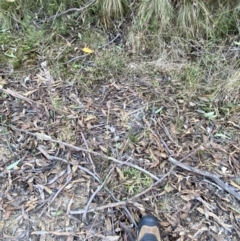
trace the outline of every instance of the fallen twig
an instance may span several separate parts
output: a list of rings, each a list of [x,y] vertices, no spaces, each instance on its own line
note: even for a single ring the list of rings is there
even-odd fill
[[[193,172],[206,177],[210,179],[214,182],[224,190],[232,195],[239,201],[240,201],[240,194],[237,193],[232,187],[228,186],[222,181],[219,178],[220,176],[207,171],[204,171],[194,167],[192,167],[188,165],[181,163],[180,163],[175,159],[171,157],[169,157],[169,161],[174,164],[184,169],[185,170]]]
[[[164,175],[160,178],[158,178],[154,175],[144,169],[137,166],[131,163],[125,162],[120,161],[116,159],[97,152],[78,147],[75,146],[67,143],[49,138],[49,139],[46,140],[56,143],[67,146],[68,147],[76,150],[90,153],[94,155],[99,156],[120,164],[130,166],[138,170],[143,172],[148,175],[152,177],[156,182],[142,192],[136,195],[128,200],[124,201],[120,201],[116,203],[113,203],[92,209],[88,209],[86,213],[91,212],[102,210],[106,208],[114,207],[123,205],[124,206],[128,203],[133,203],[132,199],[133,200],[145,194],[151,190],[160,183],[168,176],[170,175],[176,166],[180,166],[181,162],[186,158],[184,158],[178,161],[177,160],[168,172],[168,173]],[[24,130],[11,126],[7,126],[14,130],[22,132],[36,137],[39,138],[39,133],[37,134]],[[61,158],[55,157],[53,157],[49,155],[42,149],[37,148],[47,157],[50,158],[57,160],[61,160],[67,163],[69,163],[69,162]],[[85,211],[83,210],[73,211],[73,210],[69,213],[72,214],[81,214]],[[90,172],[93,177],[99,182],[100,182],[99,178],[88,170],[87,168],[85,171]],[[83,169],[82,166],[81,169]]]
[[[42,103],[38,103],[18,93],[10,89],[5,89],[1,88],[0,90],[5,93],[10,95],[14,97],[25,101],[29,103],[30,104],[40,104]]]
[[[66,183],[63,185],[62,186],[62,187],[58,189],[58,190],[55,194],[53,198],[52,198],[48,204],[49,208],[51,204],[54,200],[55,200],[59,193],[67,186],[70,181],[71,183],[72,177],[72,175],[70,175],[67,179]]]
[[[68,164],[70,163],[70,164],[74,165],[73,163],[68,161],[65,159],[58,157],[50,155],[46,152],[42,146],[38,146],[37,148],[48,160],[52,161],[54,160],[61,161]],[[78,164],[78,168],[83,171],[89,174],[96,180],[99,182],[100,182],[100,178],[86,168],[83,167],[79,165]]]
[[[191,171],[195,173],[199,174],[206,177],[212,178],[213,177],[218,178],[221,176],[219,175],[218,175],[211,173],[207,171],[201,170],[197,168],[181,163],[177,163],[179,162],[175,159],[171,157],[169,157],[169,161],[173,163],[173,164],[177,164],[177,166],[179,166],[186,170]]]
[[[93,161],[90,153],[88,152],[89,161],[90,161],[92,166],[93,172],[95,175],[99,177],[97,173],[96,174],[96,169]],[[88,145],[83,133],[81,131],[81,135],[87,149],[89,149]]]
[[[33,234],[36,235],[48,235],[63,236],[76,236],[80,237],[78,236],[86,233],[82,231],[78,232],[66,232],[50,231],[35,231],[31,232],[32,236]],[[15,238],[14,240],[16,240]]]
[[[119,206],[126,206],[126,204],[134,204],[134,200],[142,196],[151,190],[160,183],[168,176],[169,176],[176,167],[177,165],[179,163],[185,159],[184,157],[183,159],[179,160],[176,164],[171,167],[170,170],[157,181],[148,188],[134,196],[129,199],[125,201],[119,201],[115,203],[113,203],[98,207],[94,209],[90,209],[86,212],[90,212],[99,211],[107,208],[111,208]],[[83,210],[74,210],[70,211],[70,214],[82,214],[83,212]]]
[[[88,1],[90,2],[83,7],[81,8],[71,8],[65,11],[58,14],[56,14],[53,16],[52,16],[45,20],[46,21],[53,20],[51,19],[56,19],[56,18],[64,15],[71,12],[80,12],[86,9],[92,5],[97,1],[95,0],[91,0],[93,1]]]
[[[112,208],[120,206],[126,206],[128,204],[133,204],[134,206],[134,202],[130,200],[125,200],[127,201],[120,201],[115,203],[111,203],[101,206],[100,206],[90,209],[87,210],[87,213],[92,212],[100,211],[108,208]],[[85,210],[86,209],[81,209],[79,210],[72,210],[71,209],[70,214],[83,214]],[[135,205],[138,206],[140,205]]]
[[[100,49],[101,49],[109,45],[114,42],[117,38],[121,36],[120,32],[119,34],[118,32],[115,37],[111,40],[105,44],[102,45],[97,48]]]
[[[134,168],[140,171],[153,178],[154,180],[159,181],[160,179],[148,171],[138,166],[128,162],[124,162],[112,157],[110,157],[104,154],[98,152],[83,148],[72,145],[68,143],[57,140],[51,139],[53,138],[48,137],[47,140],[48,141],[55,143],[57,143],[73,149],[79,151],[90,153],[96,156],[99,156],[107,160],[109,160],[119,164],[129,166]],[[8,125],[4,125],[9,127],[13,130],[19,131],[30,135],[35,137],[40,138],[41,134],[37,133],[35,133],[21,129]]]
[[[160,120],[162,119],[158,120],[159,125],[161,126],[165,133],[173,143],[177,146],[179,146],[177,142],[177,141],[174,140],[171,135],[169,131],[165,125],[164,124],[162,120]]]
[[[89,200],[84,210],[82,219],[84,223],[85,220],[86,222],[86,217],[88,209],[92,201],[97,194],[103,187],[111,174],[115,167],[113,167],[109,172],[106,177],[103,183],[99,186],[98,187],[92,195]]]
[[[54,160],[61,161],[65,163],[75,165],[71,162],[69,162],[66,160],[65,159],[50,155],[46,152],[42,146],[38,146],[38,148],[37,148],[47,159],[52,161]],[[83,171],[89,174],[99,183],[101,183],[101,181],[99,177],[90,171],[86,168],[79,165],[78,164],[78,168]],[[131,215],[131,214],[127,208],[128,207],[123,207],[128,217],[135,226],[137,226],[135,221]],[[105,189],[110,195],[115,202],[120,202],[106,186]],[[46,202],[45,202],[41,207],[44,205],[45,205]]]

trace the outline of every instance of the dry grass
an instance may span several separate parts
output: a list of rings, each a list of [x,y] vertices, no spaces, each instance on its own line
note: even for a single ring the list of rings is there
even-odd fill
[[[149,25],[152,30],[157,30],[161,31],[166,30],[167,27],[170,27],[172,18],[173,18],[173,8],[169,0],[143,0],[139,2],[139,6],[137,12],[137,25],[139,25],[142,30],[149,28]]]
[[[180,6],[178,12],[177,23],[177,27],[176,32],[179,32],[179,34],[187,38],[193,38],[196,36],[209,37],[213,34],[211,33],[215,30],[210,26],[214,23],[213,22],[211,14],[207,8],[203,1],[197,1],[193,3],[189,0],[184,0],[184,1]]]
[[[220,81],[214,94],[216,99],[218,99],[222,102],[225,103],[238,104],[240,99],[240,70],[238,69],[234,71],[233,71],[227,79]]]
[[[111,20],[118,19],[122,19],[124,15],[124,9],[126,5],[126,1],[120,0],[99,0],[98,3],[98,5],[100,13],[101,18],[103,22],[106,27],[110,25],[111,21]]]
[[[238,31],[239,25],[240,4],[237,0],[233,1],[208,1],[202,0],[198,1],[186,0],[176,2],[172,0],[139,0],[135,1],[119,0],[98,0],[95,4],[84,11],[76,14],[72,13],[74,18],[80,19],[86,23],[97,23],[102,22],[106,29],[115,25],[116,29],[119,25],[119,21],[128,21],[127,24],[128,29],[133,29],[138,38],[145,38],[150,32],[156,36],[160,35],[170,39],[173,36],[181,36],[194,39],[205,38],[218,38],[216,37],[226,38],[228,35]],[[0,22],[2,22],[2,31],[13,27],[17,24],[21,29],[21,25],[28,24],[34,19],[41,20],[45,18],[74,7],[79,8],[85,6],[87,1],[78,1],[74,0],[68,1],[53,1],[50,5],[45,1],[21,0],[11,2],[1,1],[0,6]],[[61,16],[58,20],[63,23],[62,19],[65,19],[65,16]],[[53,23],[57,23],[56,18]],[[21,8],[18,8],[18,3]]]

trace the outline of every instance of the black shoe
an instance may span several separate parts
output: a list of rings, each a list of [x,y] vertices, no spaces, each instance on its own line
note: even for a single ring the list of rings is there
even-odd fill
[[[158,221],[155,217],[151,216],[144,216],[140,221],[140,222],[138,226],[138,234],[137,241],[160,241],[162,240],[160,234],[160,226]]]

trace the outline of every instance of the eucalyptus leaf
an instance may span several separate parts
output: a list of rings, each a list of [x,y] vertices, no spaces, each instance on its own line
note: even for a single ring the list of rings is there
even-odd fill
[[[220,137],[224,139],[232,139],[230,137],[226,135],[221,133],[218,133],[213,136],[218,137]]]
[[[206,114],[206,112],[202,115],[205,117],[209,119],[213,119],[217,117],[217,115],[215,115],[215,112],[207,112]]]
[[[157,114],[161,112],[163,108],[164,107],[161,107],[155,111],[155,114]]]
[[[21,160],[21,159],[13,163],[6,167],[8,168],[5,169],[10,170],[17,166]]]
[[[50,140],[53,139],[49,136],[43,133],[35,133],[38,139],[43,140]]]

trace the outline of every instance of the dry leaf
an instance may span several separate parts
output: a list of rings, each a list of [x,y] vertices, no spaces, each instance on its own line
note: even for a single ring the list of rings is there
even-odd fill
[[[207,215],[211,217],[223,227],[226,229],[230,229],[234,226],[227,224],[225,224],[218,216],[211,212],[207,212],[206,209],[204,213],[204,210],[202,208],[198,207],[197,210],[202,214],[206,215],[206,211],[207,213]]]
[[[120,237],[118,236],[106,236],[106,238],[105,236],[103,240],[106,241],[118,241]]]
[[[189,202],[182,208],[181,212],[183,212],[180,216],[181,219],[183,219],[187,218],[191,208],[191,202]]]
[[[160,222],[161,227],[167,227],[171,225],[169,224],[171,223],[167,222],[161,221],[163,222]]]
[[[132,204],[136,207],[142,212],[146,211],[145,210],[145,209],[143,205],[138,203],[139,202],[133,202]]]
[[[49,136],[43,133],[35,133],[35,135],[36,135],[38,139],[43,140],[49,140],[53,139]]]
[[[97,117],[93,115],[91,115],[87,116],[84,120],[86,122],[92,121],[96,121],[97,119]]]
[[[101,145],[99,145],[99,147],[103,152],[107,153],[108,151],[109,150],[105,147]]]
[[[84,126],[83,122],[79,119],[77,123],[78,123],[79,126],[83,128]]]
[[[2,89],[6,83],[6,82],[0,75],[0,89]]]
[[[236,188],[240,191],[240,186],[233,181],[230,181],[230,184]]]
[[[125,180],[125,179],[124,175],[120,168],[116,167],[115,169],[118,175],[119,181],[121,182]]]
[[[111,221],[109,217],[105,217],[105,224],[106,230],[111,231],[112,227],[112,225]]]
[[[159,165],[159,160],[154,154],[152,150],[153,149],[149,149],[150,154],[151,156],[151,160],[152,158],[153,163],[151,163],[150,168],[153,168]]]

